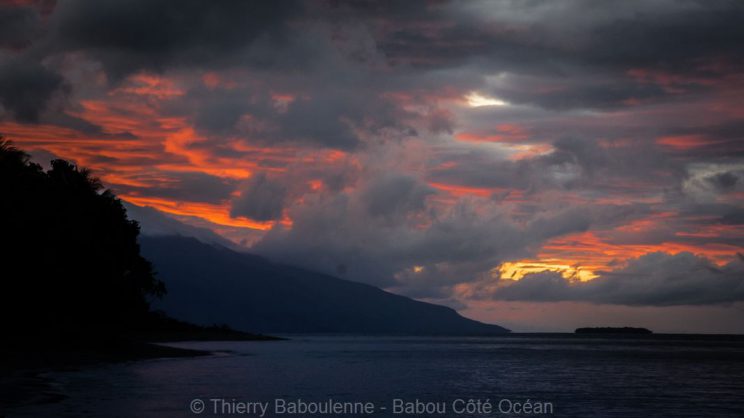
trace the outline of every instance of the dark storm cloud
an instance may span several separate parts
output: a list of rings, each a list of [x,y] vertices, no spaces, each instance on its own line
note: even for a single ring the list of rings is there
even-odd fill
[[[727,212],[720,217],[720,223],[726,225],[744,225],[744,209],[735,208]]]
[[[398,119],[395,106],[386,100],[365,94],[348,86],[349,90],[339,90],[323,92],[318,92],[309,99],[299,99],[288,107],[287,111],[278,118],[277,122],[281,129],[276,137],[298,138],[302,140],[324,144],[336,148],[348,149],[353,147],[361,141],[354,130],[359,129],[373,134],[380,133],[387,129],[397,129],[413,135]]]
[[[288,213],[293,222],[292,229],[276,227],[252,248],[257,252],[273,258],[335,274],[341,264],[349,277],[382,286],[401,285],[395,278],[395,273],[417,264],[442,263],[442,269],[454,274],[448,278],[449,282],[460,280],[465,276],[463,269],[474,271],[493,262],[494,258],[518,253],[524,240],[518,227],[501,215],[478,215],[474,207],[465,203],[449,211],[440,213],[432,220],[424,201],[433,189],[419,179],[392,171],[385,173],[367,173],[361,177],[353,189],[326,195],[306,196],[304,204],[289,206]],[[425,229],[419,226],[420,221],[431,222]]]
[[[198,86],[189,90],[186,96],[172,105],[174,114],[191,112],[195,128],[203,132],[208,132],[220,135],[234,133],[238,122],[242,116],[257,107],[270,107],[270,99],[265,92],[259,93],[250,88],[232,89],[208,89],[203,86]]]
[[[37,122],[40,116],[55,93],[66,88],[63,78],[58,74],[35,62],[22,59],[11,58],[7,60],[0,60],[0,104],[16,119],[23,122]]]
[[[364,84],[368,74],[362,69],[338,68],[329,63],[316,73],[309,73],[300,77],[292,75],[265,75],[265,84],[224,88],[192,87],[185,97],[169,105],[168,109],[175,114],[186,114],[192,117],[197,128],[206,135],[214,135],[219,142],[226,136],[237,135],[250,138],[253,143],[268,145],[292,143],[348,150],[356,149],[363,141],[360,132],[370,135],[380,135],[394,131],[403,136],[416,135],[416,131],[405,122],[409,115],[390,99],[382,97],[370,86]],[[293,93],[284,105],[273,97],[274,92],[288,89]],[[316,80],[319,84],[305,83],[312,79]],[[333,73],[338,73],[340,77],[334,78]]]
[[[740,172],[726,172],[722,173],[719,173],[706,178],[707,181],[716,188],[724,191],[733,189],[741,179],[744,173]]]
[[[171,173],[161,173],[168,177],[164,179],[157,179],[154,185],[146,187],[120,186],[116,188],[116,192],[146,196],[174,199],[179,201],[200,202],[217,204],[228,199],[236,186],[236,182],[222,178],[197,172]]]
[[[632,146],[616,147],[604,147],[596,139],[578,138],[559,138],[552,143],[552,150],[546,153],[518,160],[505,159],[503,155],[471,149],[461,152],[455,150],[442,152],[437,159],[432,160],[428,178],[434,182],[476,187],[517,189],[533,193],[548,190],[592,190],[611,194],[621,192],[646,192],[638,186],[642,184],[659,189],[676,186],[686,175],[682,164],[668,158],[652,143],[645,141],[635,141]]]
[[[581,181],[587,184],[602,185],[609,188],[614,186],[607,183],[614,180],[619,182],[614,187],[630,189],[636,188],[639,181],[649,181],[649,175],[657,175],[661,173],[682,175],[682,168],[679,164],[664,157],[654,144],[637,140],[631,142],[628,146],[618,147],[610,147],[604,146],[595,139],[563,138],[553,142],[554,151],[544,156],[537,157],[534,162],[539,167],[561,166],[567,164],[574,164],[580,168],[582,175]],[[663,185],[667,179],[661,178],[653,179],[657,185]]]
[[[700,139],[702,145],[695,148],[694,155],[690,156],[689,150],[677,150],[671,149],[667,151],[678,158],[691,157],[696,160],[702,157],[709,159],[717,159],[724,160],[744,157],[744,122],[739,117],[732,120],[727,120],[721,123],[695,126],[686,126],[682,127],[674,126],[671,127],[667,126],[658,127],[661,134],[673,137],[676,136],[687,136]]]
[[[33,7],[23,5],[9,4],[4,3],[0,3],[0,48],[20,49],[29,45],[40,30],[40,18],[39,11]]]
[[[58,5],[52,24],[55,34],[53,44],[72,51],[79,50],[85,51],[101,61],[110,77],[117,79],[139,70],[161,71],[176,66],[206,66],[211,67],[234,64],[240,60],[239,52],[261,37],[277,41],[282,37],[287,19],[301,10],[301,4],[295,1],[261,2],[228,1],[206,2],[195,0],[180,1],[176,4],[163,0],[140,0],[130,1],[108,0],[95,2],[83,1],[62,2]]]
[[[720,267],[706,259],[689,253],[681,253],[674,255],[658,252],[644,255],[629,262],[627,266],[621,269],[603,273],[602,277],[586,282],[570,282],[555,273],[543,273],[528,275],[516,282],[498,287],[492,291],[483,293],[478,296],[502,300],[543,301],[586,301],[596,303],[649,306],[696,305],[737,302],[744,300],[744,256]]]
[[[419,212],[425,208],[425,200],[428,195],[434,194],[434,190],[410,176],[398,175],[388,175],[374,180],[361,197],[369,214],[373,217],[381,217],[389,220],[412,213]]]
[[[710,89],[709,81],[722,74],[735,74],[743,67],[744,61],[738,51],[744,39],[744,29],[740,23],[744,18],[744,6],[736,2],[703,3],[659,2],[652,4],[573,1],[524,3],[502,2],[476,2],[443,8],[425,8],[417,18],[391,18],[380,25],[378,45],[392,63],[427,69],[470,67],[491,74],[509,72],[523,75],[505,86],[493,86],[490,91],[509,102],[535,105],[551,109],[607,109],[625,107],[632,103],[659,100],[680,100],[680,93],[697,94]],[[458,8],[473,8],[478,3],[479,13],[458,13]],[[535,85],[545,85],[545,89],[535,89]]]
[[[739,2],[656,2],[652,4],[637,2],[614,3],[580,0],[563,2],[478,2],[451,5],[447,7],[422,7],[417,16],[405,15],[398,20],[393,13],[383,25],[390,25],[381,46],[394,60],[398,57],[402,60],[418,57],[418,62],[428,62],[434,65],[461,65],[468,61],[510,69],[539,73],[547,71],[557,74],[565,74],[580,67],[621,71],[636,67],[665,69],[678,73],[703,71],[700,65],[706,63],[705,59],[729,57],[728,65],[740,65],[743,59],[737,54],[744,39],[744,30],[740,23],[744,17],[744,6]],[[474,13],[458,12],[458,9],[475,9]]]
[[[246,217],[260,221],[264,221],[275,220],[281,218],[287,195],[287,189],[280,183],[268,178],[263,172],[255,175],[250,179],[242,190],[240,196],[233,200],[230,215],[234,217]]]
[[[493,85],[485,91],[512,104],[535,106],[550,110],[588,109],[606,111],[633,107],[642,104],[648,105],[660,102],[683,101],[710,90],[710,86],[703,85],[698,81],[675,82],[672,88],[656,82],[641,81],[621,72],[610,71],[603,73],[601,69],[593,73],[590,65],[583,67],[577,67],[567,71],[563,70],[556,75],[542,75],[530,77],[508,77],[508,83]]]
[[[711,66],[719,63],[717,60],[723,57],[727,64],[739,69],[744,62],[738,52],[744,39],[744,27],[740,24],[744,17],[744,5],[736,1],[709,2],[702,1],[685,4],[681,3],[669,3],[664,13],[643,14],[630,16],[615,20],[596,28],[589,34],[594,41],[588,52],[589,59],[603,65],[622,67],[636,66],[666,69],[678,73],[697,73],[716,72]],[[627,2],[628,9],[634,8],[632,2]],[[694,3],[695,7],[684,7]]]
[[[259,40],[265,43],[263,51],[271,51],[281,44],[287,19],[301,10],[301,4],[293,1],[269,2],[250,2],[234,1],[216,2],[186,1],[177,3],[157,0],[120,1],[116,0],[91,2],[72,0],[57,4],[44,28],[46,37],[31,44],[31,35],[37,31],[38,11],[30,7],[0,7],[0,21],[5,22],[0,33],[0,44],[26,49],[14,57],[6,57],[0,74],[0,100],[16,119],[25,122],[37,122],[51,96],[64,86],[62,75],[41,65],[42,59],[62,53],[82,53],[102,64],[110,80],[116,82],[133,73],[141,70],[159,72],[170,69],[227,67],[241,64],[265,65],[260,59],[267,59],[257,49],[248,54],[244,51]]]
[[[295,76],[319,92],[336,83],[349,92],[359,88],[370,106],[353,106],[359,102],[336,94],[315,94],[292,105],[278,123],[287,131],[275,134],[309,138],[311,143],[349,149],[358,143],[353,131],[359,128],[335,120],[349,118],[360,126],[359,112],[384,115],[363,128],[375,130],[404,125],[402,111],[378,97],[398,84],[409,90],[447,86],[468,90],[480,87],[510,101],[553,109],[607,109],[627,106],[629,101],[676,100],[679,88],[694,95],[710,87],[699,80],[726,73],[735,73],[742,63],[738,48],[744,39],[744,6],[735,2],[700,3],[688,2],[597,4],[585,1],[516,3],[510,2],[312,2],[290,1],[268,2],[204,2],[188,0],[177,4],[161,1],[73,1],[59,3],[49,18],[46,37],[30,47],[39,59],[59,53],[80,52],[102,64],[111,81],[141,70],[158,72],[194,69],[250,68]],[[199,117],[199,125],[220,134],[241,115],[226,101],[212,103],[211,114]],[[483,86],[483,75],[508,72],[525,75],[506,86]],[[675,80],[674,93],[653,77],[652,71],[688,76],[684,81]],[[451,131],[452,121],[433,119],[432,131]],[[642,81],[628,75],[628,70],[640,70],[650,78]],[[551,88],[536,90],[530,87],[544,82]],[[358,66],[339,65],[338,56]],[[364,66],[365,79],[352,79]],[[288,80],[273,80],[281,88]]]
[[[502,258],[521,254],[525,239],[518,227],[502,216],[479,217],[473,208],[465,204],[439,216],[426,228],[417,228],[415,212],[409,212],[407,217],[389,218],[371,216],[362,197],[366,189],[355,193],[340,194],[328,199],[315,199],[288,211],[293,222],[292,229],[275,228],[253,247],[254,251],[267,256],[328,273],[336,273],[339,265],[343,265],[347,274],[357,280],[385,287],[402,285],[394,277],[396,273],[417,264],[440,263],[449,276],[437,278],[451,283],[467,279],[472,272],[490,268]],[[397,195],[400,199],[407,200],[405,195]]]
[[[642,212],[643,208],[611,207],[558,207],[535,214],[525,222],[515,222],[496,204],[463,199],[449,209],[437,210],[426,204],[426,199],[433,196],[431,187],[421,180],[406,175],[390,172],[376,176],[365,176],[353,191],[323,197],[311,196],[301,205],[291,205],[287,212],[293,223],[291,229],[276,227],[251,248],[256,252],[291,263],[334,274],[338,265],[344,265],[347,273],[355,279],[381,286],[395,288],[397,292],[418,297],[446,297],[452,285],[472,280],[505,261],[529,256],[529,248],[555,236],[584,231],[596,224],[611,225]],[[410,273],[414,265],[428,266],[422,272]]]
[[[691,166],[685,179],[682,185],[682,191],[686,197],[696,202],[706,202],[720,198],[724,198],[728,195],[744,192],[744,167],[741,163],[735,164],[698,163]]]
[[[304,96],[298,98],[281,111],[272,104],[252,108],[248,114],[257,117],[263,123],[251,124],[237,130],[247,136],[266,144],[281,142],[290,142],[320,145],[340,149],[355,149],[363,140],[359,134],[359,130],[372,135],[383,133],[387,130],[395,130],[406,135],[416,134],[399,119],[398,110],[394,104],[382,98],[375,97],[372,92],[365,92],[364,88],[354,88],[352,83],[339,87],[309,90]]]

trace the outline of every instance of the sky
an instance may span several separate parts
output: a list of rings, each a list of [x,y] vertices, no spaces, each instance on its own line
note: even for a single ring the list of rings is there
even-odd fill
[[[279,1],[271,2],[164,0],[100,1],[0,0],[0,132],[43,163],[60,157],[89,168],[122,199],[169,224],[175,221],[211,231],[243,249],[279,261],[378,286],[399,294],[454,307],[466,316],[523,331],[565,331],[581,326],[645,326],[664,332],[744,332],[744,3],[733,1]]]

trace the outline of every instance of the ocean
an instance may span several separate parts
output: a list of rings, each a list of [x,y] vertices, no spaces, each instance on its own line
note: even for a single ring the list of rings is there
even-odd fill
[[[528,416],[579,417],[744,417],[744,338],[680,335],[622,336],[584,336],[569,334],[513,334],[505,336],[474,338],[414,337],[292,336],[290,340],[265,342],[201,342],[170,344],[174,346],[214,351],[211,356],[129,362],[46,374],[55,401],[37,405],[29,405],[10,410],[7,417],[195,417],[232,416],[337,417],[350,416],[405,417],[511,417]]]

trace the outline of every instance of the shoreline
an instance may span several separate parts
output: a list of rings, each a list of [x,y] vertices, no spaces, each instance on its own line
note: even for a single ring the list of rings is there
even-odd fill
[[[117,339],[109,339],[78,341],[74,343],[58,344],[40,348],[44,342],[38,341],[10,344],[0,348],[0,417],[5,417],[7,409],[62,401],[66,396],[57,390],[48,373],[75,371],[98,366],[130,362],[160,359],[198,357],[214,355],[213,351],[174,347],[165,344],[189,341],[278,341],[284,338],[235,332],[224,335],[212,332],[188,335],[181,333],[175,333],[145,340]]]
[[[66,397],[55,388],[53,380],[46,375],[50,373],[81,370],[85,368],[103,365],[157,359],[207,356],[213,354],[208,351],[171,347],[158,343],[140,342],[138,343],[123,343],[115,349],[108,345],[92,344],[89,348],[76,350],[66,347],[55,350],[40,350],[16,351],[5,348],[1,351],[0,370],[3,374],[0,378],[0,416],[4,416],[5,410],[30,405],[61,401]]]

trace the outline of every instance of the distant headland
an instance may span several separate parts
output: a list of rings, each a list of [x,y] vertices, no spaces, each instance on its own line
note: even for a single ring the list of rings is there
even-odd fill
[[[645,328],[627,327],[584,327],[582,328],[577,328],[575,331],[576,334],[651,334],[654,333],[650,330]]]

